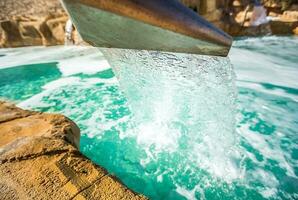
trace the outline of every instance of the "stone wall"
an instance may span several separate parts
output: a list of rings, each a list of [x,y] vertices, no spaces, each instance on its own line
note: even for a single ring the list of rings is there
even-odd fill
[[[62,7],[59,1],[57,0],[0,0],[0,21],[4,20],[8,20],[12,18],[12,17],[21,16],[32,16],[41,17],[47,15],[49,15],[55,13],[60,13],[64,12]]]
[[[13,47],[39,45],[44,45],[46,46],[51,45],[55,45],[64,44],[64,30],[65,24],[68,18],[67,14],[61,13],[62,14],[57,14],[38,17],[34,16],[18,16],[11,18],[13,19],[5,20],[0,22],[0,47]]]
[[[64,43],[64,27],[68,17],[58,0],[0,0],[0,47],[16,47],[21,46],[44,45],[56,45]]]

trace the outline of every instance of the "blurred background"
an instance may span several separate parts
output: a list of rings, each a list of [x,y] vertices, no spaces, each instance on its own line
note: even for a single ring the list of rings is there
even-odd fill
[[[181,0],[181,2],[202,16],[207,20],[228,33],[233,36],[251,36],[274,35],[287,35],[294,34],[298,35],[298,0],[207,0]],[[64,10],[59,0],[0,0],[0,47],[13,47],[39,45],[55,45],[64,44],[68,36],[65,34],[66,24],[69,18],[67,14]],[[71,42],[77,44],[82,43],[74,27],[71,31]]]

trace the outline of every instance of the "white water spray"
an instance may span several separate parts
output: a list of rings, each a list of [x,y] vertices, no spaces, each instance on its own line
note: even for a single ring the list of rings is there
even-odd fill
[[[137,138],[138,144],[144,148],[148,154],[148,158],[154,160],[158,159],[158,154],[162,152],[167,152],[171,153],[180,151],[184,153],[189,162],[196,163],[198,167],[207,171],[214,176],[224,178],[227,180],[236,179],[239,174],[234,162],[234,153],[233,149],[237,140],[235,133],[235,106],[236,96],[235,77],[233,69],[228,58],[214,57],[197,55],[169,53],[163,52],[130,50],[110,49],[101,49],[101,50],[110,63],[120,83],[120,87],[128,99],[129,105],[133,114],[134,131],[125,134],[130,134]]]

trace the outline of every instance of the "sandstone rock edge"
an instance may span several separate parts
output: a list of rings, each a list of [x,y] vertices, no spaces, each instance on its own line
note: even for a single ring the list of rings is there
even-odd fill
[[[23,110],[10,103],[0,101],[0,200],[28,199],[57,199],[61,200],[68,199],[116,199],[141,200],[147,198],[130,190],[112,175],[108,173],[105,169],[93,163],[78,151],[80,131],[76,124],[69,119],[61,115],[43,113]]]

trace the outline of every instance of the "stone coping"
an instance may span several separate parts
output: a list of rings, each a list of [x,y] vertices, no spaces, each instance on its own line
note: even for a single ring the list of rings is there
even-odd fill
[[[129,189],[115,177],[103,168],[93,163],[78,151],[79,145],[80,131],[76,124],[69,119],[62,115],[43,113],[23,110],[10,103],[0,101],[0,200],[27,199],[99,199],[112,200],[120,199],[137,200],[148,199],[144,196],[136,193]]]

